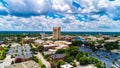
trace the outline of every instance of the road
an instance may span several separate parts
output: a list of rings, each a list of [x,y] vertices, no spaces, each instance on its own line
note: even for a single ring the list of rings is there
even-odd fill
[[[51,66],[49,62],[45,59],[44,58],[41,53],[39,53],[35,56],[37,56],[47,68],[51,68]]]

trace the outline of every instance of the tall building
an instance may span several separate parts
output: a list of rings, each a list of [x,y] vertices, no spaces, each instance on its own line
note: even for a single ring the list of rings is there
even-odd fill
[[[53,27],[53,39],[60,39],[60,32],[61,28],[59,27]]]

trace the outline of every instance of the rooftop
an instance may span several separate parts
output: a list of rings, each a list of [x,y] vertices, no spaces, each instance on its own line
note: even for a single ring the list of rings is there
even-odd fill
[[[73,68],[73,66],[69,64],[64,64],[66,65],[62,65],[59,67],[64,68]]]
[[[55,59],[59,59],[67,57],[66,56],[66,54],[55,54],[50,56],[52,57],[50,58]]]
[[[23,63],[18,63],[8,66],[4,67],[7,68],[40,68],[39,64],[38,64],[35,62],[31,60],[30,61],[22,62]]]

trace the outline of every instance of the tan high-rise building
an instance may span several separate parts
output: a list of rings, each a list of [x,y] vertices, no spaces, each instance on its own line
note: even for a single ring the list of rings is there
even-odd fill
[[[53,27],[53,39],[60,39],[60,35],[61,33],[60,32],[61,28],[59,27]]]

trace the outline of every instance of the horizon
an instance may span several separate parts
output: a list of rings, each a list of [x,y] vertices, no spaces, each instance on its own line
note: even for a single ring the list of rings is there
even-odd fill
[[[0,31],[1,32],[54,32],[52,31],[40,31],[28,30],[29,31],[25,30],[26,31],[22,30],[17,30],[19,31],[15,30],[10,30],[6,31]],[[60,31],[63,32],[110,32],[114,33],[115,32],[120,33],[119,31],[72,31],[68,30],[70,31]]]

